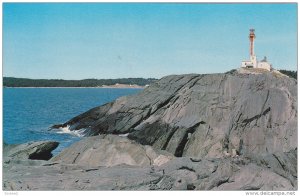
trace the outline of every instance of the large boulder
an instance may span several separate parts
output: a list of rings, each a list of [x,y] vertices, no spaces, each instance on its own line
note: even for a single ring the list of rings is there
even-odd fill
[[[59,145],[59,143],[54,141],[39,141],[35,142],[30,142],[22,144],[16,145],[12,145],[4,144],[3,156],[6,158],[10,159],[27,160],[25,159],[40,160],[48,160],[53,156],[51,152]]]
[[[150,146],[144,146],[133,141],[125,137],[121,137],[116,135],[101,135],[85,138],[66,149],[56,156],[50,160],[54,162],[59,162],[71,164],[75,164],[90,167],[96,167],[103,166],[110,167],[118,165],[125,164],[135,166],[147,166],[151,165],[158,166],[163,164],[167,162],[173,158],[173,155],[165,151],[159,150],[155,150]]]

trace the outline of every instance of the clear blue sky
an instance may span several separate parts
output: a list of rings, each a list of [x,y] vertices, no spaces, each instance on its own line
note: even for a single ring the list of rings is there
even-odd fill
[[[36,78],[71,79],[98,78],[151,77],[159,78],[165,75],[191,73],[220,73],[239,67],[241,61],[249,58],[249,42],[248,38],[249,28],[256,28],[255,52],[260,60],[266,55],[276,69],[297,70],[297,4],[145,4],[110,4],[91,3],[85,4],[59,3],[55,4],[43,3],[3,3],[3,76]]]

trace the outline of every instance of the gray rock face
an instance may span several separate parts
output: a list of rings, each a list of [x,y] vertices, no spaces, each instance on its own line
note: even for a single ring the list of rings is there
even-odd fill
[[[200,75],[195,74],[165,77],[136,95],[119,98],[115,101],[92,109],[61,125],[54,126],[54,128],[67,127],[72,130],[81,130],[87,137],[71,146],[49,161],[18,161],[4,162],[3,171],[3,190],[10,190],[269,190],[282,190],[289,191],[297,189],[297,81],[281,75],[270,72],[262,74],[222,74]],[[115,135],[126,134],[128,138]]]
[[[290,164],[297,165],[294,161],[298,151],[293,151],[279,155],[279,160],[286,160],[281,162],[281,166],[277,166],[275,162],[271,165],[261,160],[268,160],[270,157],[262,157],[262,159],[254,161],[242,156],[233,158],[197,159],[192,159],[185,157],[175,158],[159,166],[142,166],[118,165],[110,167],[92,167],[85,165],[47,162],[49,163],[36,163],[29,166],[22,164],[4,164],[3,175],[3,189],[7,191],[12,190],[270,190],[283,190],[288,191],[297,190],[297,183],[294,171],[290,170],[285,170],[282,168],[288,168]],[[290,180],[284,176],[292,175]]]
[[[137,95],[122,97],[111,103],[93,109],[74,118],[62,125],[69,126],[71,130],[85,129],[84,134],[88,136],[102,134],[121,134],[130,133],[127,137],[145,145],[150,145],[157,149],[166,150],[178,157],[185,156],[199,158],[216,158],[239,155],[252,156],[292,151],[297,147],[297,81],[293,79],[269,72],[262,74],[221,74],[199,75],[194,74],[167,76],[153,84]]]
[[[144,146],[137,143],[124,137],[113,135],[98,135],[100,136],[89,137],[81,140],[65,150],[55,157],[50,160],[56,162],[61,162],[69,164],[75,164],[83,166],[93,167],[97,167],[102,166],[110,167],[123,164],[135,166],[148,166],[152,165],[157,166],[162,165],[175,157],[170,153],[159,150],[155,150],[149,146]]]
[[[8,145],[6,144],[4,145],[3,156],[10,159],[15,159],[24,160],[28,159],[37,160],[48,160],[52,157],[52,153],[51,153],[59,144],[58,142],[52,141],[40,141],[36,142],[29,142],[24,144],[16,145]]]

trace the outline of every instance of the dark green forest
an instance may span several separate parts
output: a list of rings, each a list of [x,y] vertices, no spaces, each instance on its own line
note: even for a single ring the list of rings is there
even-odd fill
[[[6,87],[96,87],[104,85],[113,85],[117,83],[122,84],[134,84],[142,86],[144,86],[153,82],[157,81],[157,79],[151,78],[146,79],[142,78],[131,78],[109,79],[95,79],[73,80],[51,79],[35,79],[21,78],[7,77],[3,77],[3,86]]]
[[[280,72],[293,78],[297,79],[297,71],[282,70],[279,70]]]
[[[104,85],[113,85],[117,83],[122,84],[129,84],[127,85],[134,84],[144,86],[154,82],[158,80],[154,78],[131,78],[109,79],[95,79],[73,80],[51,79],[35,79],[21,78],[7,77],[3,77],[3,86],[6,87],[98,87]],[[297,71],[282,70],[278,70],[282,73],[289,76],[290,77],[297,79]],[[232,70],[225,73],[230,73],[235,71],[237,70]]]

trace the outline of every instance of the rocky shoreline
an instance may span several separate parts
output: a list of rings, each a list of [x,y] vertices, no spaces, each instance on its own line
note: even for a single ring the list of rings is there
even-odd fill
[[[201,75],[195,74],[167,76],[149,86],[138,94],[119,98],[115,101],[92,109],[64,123],[53,126],[53,128],[69,127],[72,132],[81,129],[86,137],[50,159],[49,152],[58,145],[53,142],[42,142],[4,147],[3,176],[3,190],[10,190],[282,190],[289,191],[298,189],[297,184],[297,80],[271,72],[259,74],[233,72],[225,74],[209,74]],[[35,160],[44,158],[48,160]]]
[[[3,164],[3,190],[9,190],[297,190],[297,150],[258,157],[252,159],[242,156],[236,157],[214,158],[208,158],[200,159],[184,157],[175,157],[166,152],[159,154],[149,146],[144,147],[125,138],[113,135],[107,135],[111,143],[98,148],[94,146],[99,146],[99,141],[106,142],[103,136],[94,136],[80,142],[62,152],[63,153],[47,161],[38,160],[22,159],[11,156],[10,159],[5,159]],[[116,145],[112,148],[108,145]],[[127,152],[129,148],[131,152]]]

